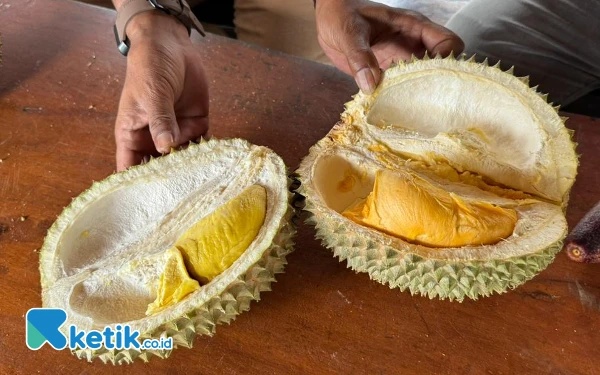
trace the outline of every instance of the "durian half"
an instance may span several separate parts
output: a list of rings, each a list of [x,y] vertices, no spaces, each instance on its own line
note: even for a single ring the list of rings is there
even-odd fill
[[[325,245],[357,272],[368,272],[372,279],[416,294],[461,301],[466,297],[474,299],[514,288],[530,279],[550,264],[568,230],[564,212],[578,163],[570,133],[554,107],[546,102],[546,97],[528,86],[527,78],[519,78],[486,63],[450,57],[401,62],[384,72],[383,81],[373,94],[358,93],[347,105],[341,121],[313,148],[297,170],[301,182],[300,193],[306,196],[306,209],[312,213],[310,220]]]
[[[43,307],[63,308],[69,317],[63,329],[73,324],[80,330],[102,329],[126,323],[141,333],[140,342],[147,338],[173,338],[174,346],[191,347],[196,335],[213,334],[217,323],[228,323],[243,311],[248,310],[251,300],[258,300],[260,292],[269,290],[275,274],[283,272],[285,257],[292,249],[293,224],[286,168],[281,158],[267,148],[252,145],[242,140],[210,140],[132,168],[96,183],[78,197],[63,211],[49,231],[40,253],[40,266]],[[205,258],[196,263],[198,269],[185,269],[182,260],[188,261],[184,253],[191,236],[209,230],[212,235],[198,241],[219,247],[221,236],[235,245],[245,242],[242,253],[217,273],[204,272]],[[122,350],[102,348],[96,351],[79,349],[74,352],[80,358],[92,359],[98,357],[104,362],[129,363],[138,358],[147,361],[151,356],[168,357],[170,350]],[[240,239],[236,228],[254,232],[251,238]],[[256,225],[227,221],[253,220],[252,214],[262,220]],[[253,214],[246,210],[255,201],[263,205]],[[215,212],[223,217],[224,225],[220,225],[219,218],[205,222]],[[165,282],[180,282],[182,287],[173,292],[173,285],[165,286]],[[192,280],[188,274],[201,275],[199,280]],[[231,205],[237,205],[238,212],[231,214]]]

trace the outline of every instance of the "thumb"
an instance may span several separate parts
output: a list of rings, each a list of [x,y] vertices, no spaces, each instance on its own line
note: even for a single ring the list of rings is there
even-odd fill
[[[365,28],[357,28],[356,32],[344,35],[340,46],[341,52],[345,55],[352,74],[360,90],[367,94],[371,94],[376,88],[380,80],[381,73],[377,59],[370,47],[369,34]]]
[[[174,111],[173,100],[169,100],[167,97],[161,96],[150,100],[146,109],[148,119],[149,129],[155,146],[157,151],[163,153],[167,153],[174,147],[178,146],[177,139],[178,141],[180,132]]]

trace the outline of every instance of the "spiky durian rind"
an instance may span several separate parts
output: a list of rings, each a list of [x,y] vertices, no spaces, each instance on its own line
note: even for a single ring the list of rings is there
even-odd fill
[[[353,130],[355,120],[355,116],[364,117],[373,101],[368,99],[378,95],[385,85],[382,85],[371,96],[360,92],[354,96],[352,101],[346,103],[346,111],[342,114],[340,123],[336,124],[328,135],[311,148],[309,155],[302,162],[297,172],[302,183],[298,192],[306,197],[306,209],[311,215],[306,221],[316,227],[316,236],[340,261],[347,260],[347,267],[359,272],[367,272],[371,279],[403,291],[408,290],[411,294],[462,302],[466,298],[474,299],[502,293],[515,288],[531,279],[551,264],[555,256],[561,250],[562,240],[536,251],[521,255],[502,259],[455,261],[448,259],[429,259],[406,251],[402,251],[372,238],[357,235],[345,219],[337,219],[332,215],[324,213],[327,209],[321,199],[314,197],[317,193],[310,183],[311,165],[324,150],[338,141],[338,137],[348,137],[347,142],[352,145],[359,143],[360,131]],[[475,55],[468,57],[462,55],[457,59],[450,55],[445,60],[452,64],[469,64],[476,69],[489,69],[487,59],[481,63],[475,62]],[[516,87],[522,85],[524,89],[534,91],[542,100],[545,106],[547,102],[547,95],[537,92],[537,87],[529,88],[529,77],[516,77],[512,84]],[[490,74],[504,74],[515,75],[512,67],[506,71],[501,71],[499,61]],[[414,56],[410,62],[401,62],[391,65],[391,69],[421,62]],[[569,150],[574,152],[576,145],[573,141],[572,132],[564,127],[563,131],[569,135],[570,145]],[[567,191],[559,203],[565,211],[569,196]],[[563,128],[566,118],[560,116],[560,123]],[[553,111],[557,113],[560,106],[552,106]],[[426,55],[422,60],[430,60],[430,56]]]
[[[260,292],[271,290],[271,283],[276,281],[275,275],[283,272],[286,264],[286,256],[293,251],[293,238],[296,232],[296,227],[294,223],[295,209],[292,205],[295,196],[294,192],[288,192],[288,208],[278,224],[278,230],[271,243],[257,262],[251,266],[224,289],[223,292],[175,319],[164,323],[148,332],[143,332],[139,338],[140,344],[146,339],[173,338],[173,349],[180,347],[192,348],[196,335],[214,335],[217,323],[231,323],[241,312],[249,310],[251,301],[260,301]],[[48,231],[44,244],[40,251],[40,271],[42,291],[51,286],[56,280],[52,265],[54,253],[53,245],[82,208],[102,195],[108,187],[115,186],[142,175],[142,170],[138,167],[133,167],[124,172],[112,175],[100,182],[96,182],[70,203]],[[228,139],[218,140],[214,138],[207,141],[202,139],[199,144],[190,143],[193,147],[180,151],[173,150],[169,158],[153,158],[144,165],[144,170],[158,173],[165,167],[164,163],[175,164],[180,163],[187,158],[200,154],[208,154],[220,147],[225,146],[248,150],[253,146],[247,141],[240,139]],[[97,350],[85,349],[76,349],[71,352],[79,358],[92,361],[98,357],[103,363],[120,364],[128,364],[137,359],[147,362],[151,357],[168,358],[173,350],[164,350],[110,349],[102,348]],[[288,188],[294,182],[288,177]]]
[[[49,288],[55,283],[58,277],[53,268],[55,252],[55,245],[60,239],[61,234],[67,229],[76,218],[82,208],[99,198],[113,187],[118,186],[149,173],[155,173],[159,175],[165,167],[173,167],[179,165],[188,159],[201,155],[212,161],[220,156],[214,152],[220,147],[228,147],[237,149],[241,151],[249,151],[253,145],[244,139],[220,139],[213,138],[209,140],[201,139],[198,145],[190,141],[190,147],[180,151],[174,150],[165,158],[152,158],[142,166],[134,166],[120,173],[115,173],[100,181],[96,181],[86,190],[72,200],[64,209],[57,219],[48,230],[42,246],[39,252],[39,266],[42,290]]]
[[[560,156],[560,167],[547,176],[542,173],[539,180],[532,178],[534,185],[526,187],[513,186],[518,180],[518,173],[526,173],[521,169],[516,169],[505,176],[515,177],[514,181],[508,180],[496,182],[527,192],[535,194],[552,201],[564,203],[565,197],[574,182],[578,160],[575,153],[575,144],[569,134],[569,130],[564,126],[565,120],[557,114],[559,107],[548,102],[548,94],[538,91],[538,86],[530,87],[527,77],[520,77],[514,76],[514,69],[502,70],[499,62],[491,67],[488,63],[487,58],[482,62],[478,62],[475,55],[468,57],[461,55],[458,59],[451,55],[445,58],[439,56],[431,57],[426,54],[423,59],[414,58],[409,62],[399,61],[393,64],[383,72],[382,80],[376,90],[370,94],[366,94],[361,91],[354,95],[352,100],[345,104],[345,110],[341,116],[343,122],[362,126],[367,116],[381,94],[394,85],[407,74],[423,72],[430,70],[453,71],[460,74],[465,73],[496,82],[502,82],[502,85],[519,95],[521,100],[527,103],[536,114],[536,118],[543,123],[546,130],[552,129],[552,136],[543,149],[551,149],[555,152],[555,156]],[[545,168],[538,160],[537,168]],[[488,175],[487,177],[493,179],[498,176]],[[540,190],[542,182],[546,185]],[[462,166],[458,169],[469,169]]]
[[[402,291],[410,291],[411,295],[420,295],[434,298],[454,300],[461,302],[466,298],[476,300],[480,297],[486,297],[495,293],[500,294],[513,289],[531,279],[549,265],[562,247],[561,242],[534,253],[506,259],[480,260],[453,262],[447,260],[429,259],[413,254],[400,252],[392,247],[367,238],[356,236],[354,231],[340,221],[334,220],[318,220],[312,214],[307,222],[316,226],[316,237],[339,258],[340,262],[346,260],[348,267],[355,271],[368,273],[371,279],[387,285],[391,288],[398,288]],[[314,206],[308,200],[306,208],[311,213],[315,212]]]
[[[293,251],[293,237],[296,231],[295,227],[292,223],[293,209],[290,207],[280,224],[280,229],[272,244],[264,253],[261,259],[229,285],[221,295],[213,297],[203,305],[189,312],[175,320],[165,323],[152,332],[147,332],[141,335],[139,341],[151,338],[173,338],[173,349],[180,347],[192,348],[194,339],[199,335],[207,335],[212,336],[215,332],[217,324],[229,323],[237,317],[241,312],[249,311],[251,301],[259,301],[261,292],[271,290],[271,283],[275,282],[275,275],[284,272],[284,267],[287,263],[286,256]],[[123,350],[101,348],[100,350],[79,349],[72,352],[79,358],[91,361],[98,357],[103,363],[122,364],[128,364],[138,359],[147,362],[154,356],[161,358],[168,358],[173,350],[137,350],[133,349]]]

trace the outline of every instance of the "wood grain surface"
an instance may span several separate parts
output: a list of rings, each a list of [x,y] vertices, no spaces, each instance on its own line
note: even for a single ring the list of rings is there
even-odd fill
[[[125,69],[125,59],[116,52],[112,31],[113,11],[64,0],[4,0],[0,6],[3,64],[0,70],[0,277],[0,374],[112,374],[597,374],[600,355],[600,265],[574,264],[561,252],[554,263],[533,280],[511,292],[461,304],[418,297],[370,281],[366,274],[355,274],[316,241],[312,227],[302,225],[286,271],[270,291],[229,326],[219,326],[214,337],[198,337],[193,349],[176,349],[169,359],[118,367],[78,360],[67,351],[55,351],[47,345],[35,352],[25,346],[25,311],[41,304],[37,253],[47,230],[66,204],[96,180],[101,180],[114,171],[113,125]],[[343,105],[357,89],[352,80],[331,67],[305,61],[219,37],[197,38],[197,48],[201,50],[210,82],[212,130],[217,137],[241,137],[269,147],[282,156],[289,167],[295,168],[313,143],[325,135],[343,110]],[[572,227],[600,197],[600,172],[596,163],[600,155],[600,121],[573,115],[568,124],[575,132],[582,163],[567,215]]]

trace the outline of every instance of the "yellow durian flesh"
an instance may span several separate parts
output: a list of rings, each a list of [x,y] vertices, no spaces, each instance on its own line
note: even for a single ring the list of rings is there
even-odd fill
[[[175,246],[167,250],[167,258],[165,268],[159,279],[159,285],[156,300],[149,305],[145,315],[150,315],[161,311],[167,307],[175,304],[180,301],[189,294],[200,288],[198,281],[191,278],[185,266],[180,252]]]
[[[517,220],[516,210],[503,208],[483,201],[466,201],[456,194],[450,193],[407,170],[392,171],[385,169],[377,171],[373,190],[366,199],[361,200],[344,211],[343,215],[358,223],[417,244],[433,247],[457,247],[469,245],[482,245],[493,244],[509,236],[513,233]]]
[[[158,312],[169,306],[174,305],[187,295],[200,287],[199,282],[206,284],[232,265],[256,238],[264,222],[266,214],[267,195],[265,188],[259,185],[252,185],[236,197],[230,200],[187,230],[167,252],[169,257],[165,269],[161,275],[156,300],[148,306],[147,315]]]
[[[282,159],[269,149],[238,139],[218,140],[214,138],[132,168],[95,183],[70,204],[51,227],[40,253],[40,268],[43,306],[64,309],[69,318],[63,326],[75,325],[81,330],[102,330],[106,325],[126,323],[140,332],[140,341],[149,338],[173,337],[173,347],[192,347],[196,335],[213,335],[219,324],[229,323],[240,313],[248,310],[284,269],[286,255],[292,251],[292,237],[295,232],[289,200],[287,170]],[[209,283],[158,313],[146,315],[148,307],[156,298],[161,276],[169,259],[167,249],[173,248],[180,236],[201,220],[252,185],[261,185],[267,192],[267,209],[263,225],[251,244],[232,265]],[[171,350],[86,348],[74,350],[76,357],[90,361],[96,358],[115,364],[129,363],[137,359],[147,361],[156,356],[162,358],[168,357]]]
[[[265,188],[259,185],[252,185],[235,198],[229,201],[209,215],[198,222],[179,238],[175,246],[180,250],[188,270],[193,278],[204,284],[209,282],[230,266],[244,252],[257,236],[265,220],[267,196]]]
[[[511,289],[530,279],[551,263],[567,231],[564,209],[576,174],[577,158],[569,133],[558,113],[521,79],[484,64],[451,58],[415,60],[409,63],[399,62],[385,71],[377,90],[370,95],[360,92],[348,103],[339,123],[312,148],[297,170],[301,183],[299,192],[306,197],[306,210],[312,214],[309,221],[315,225],[317,237],[351,268],[358,272],[368,272],[372,279],[415,294],[461,301],[467,297],[475,299]],[[383,210],[389,208],[387,228],[376,229],[363,221],[374,213],[364,211],[369,205],[366,200],[375,188],[378,169],[397,171],[406,169],[447,191],[443,195],[451,207],[447,213],[438,199],[429,194],[408,211],[420,215],[415,221],[426,226],[427,240],[422,239],[407,218],[402,218],[390,204],[405,207],[406,198],[394,203],[393,187],[386,186],[388,197],[371,195],[371,200]],[[484,203],[514,210],[517,218],[513,231],[504,237],[510,230],[513,213],[501,215],[484,205],[472,216],[474,227],[485,227],[484,223],[495,216],[502,218],[501,232],[494,235],[497,243],[487,244],[480,238],[465,239],[455,233],[459,218],[453,218],[456,212],[464,211],[453,195],[468,203]],[[358,220],[352,220],[345,213],[351,212]]]
[[[397,153],[416,156],[427,162],[443,161],[460,171],[470,171],[501,185],[562,204],[574,181],[577,165],[577,159],[568,131],[554,109],[537,93],[518,79],[491,67],[451,60],[436,59],[409,64],[402,64],[385,72],[383,81],[373,95],[358,95],[349,103],[343,117],[348,116],[353,125],[362,127],[362,138],[369,137]]]

